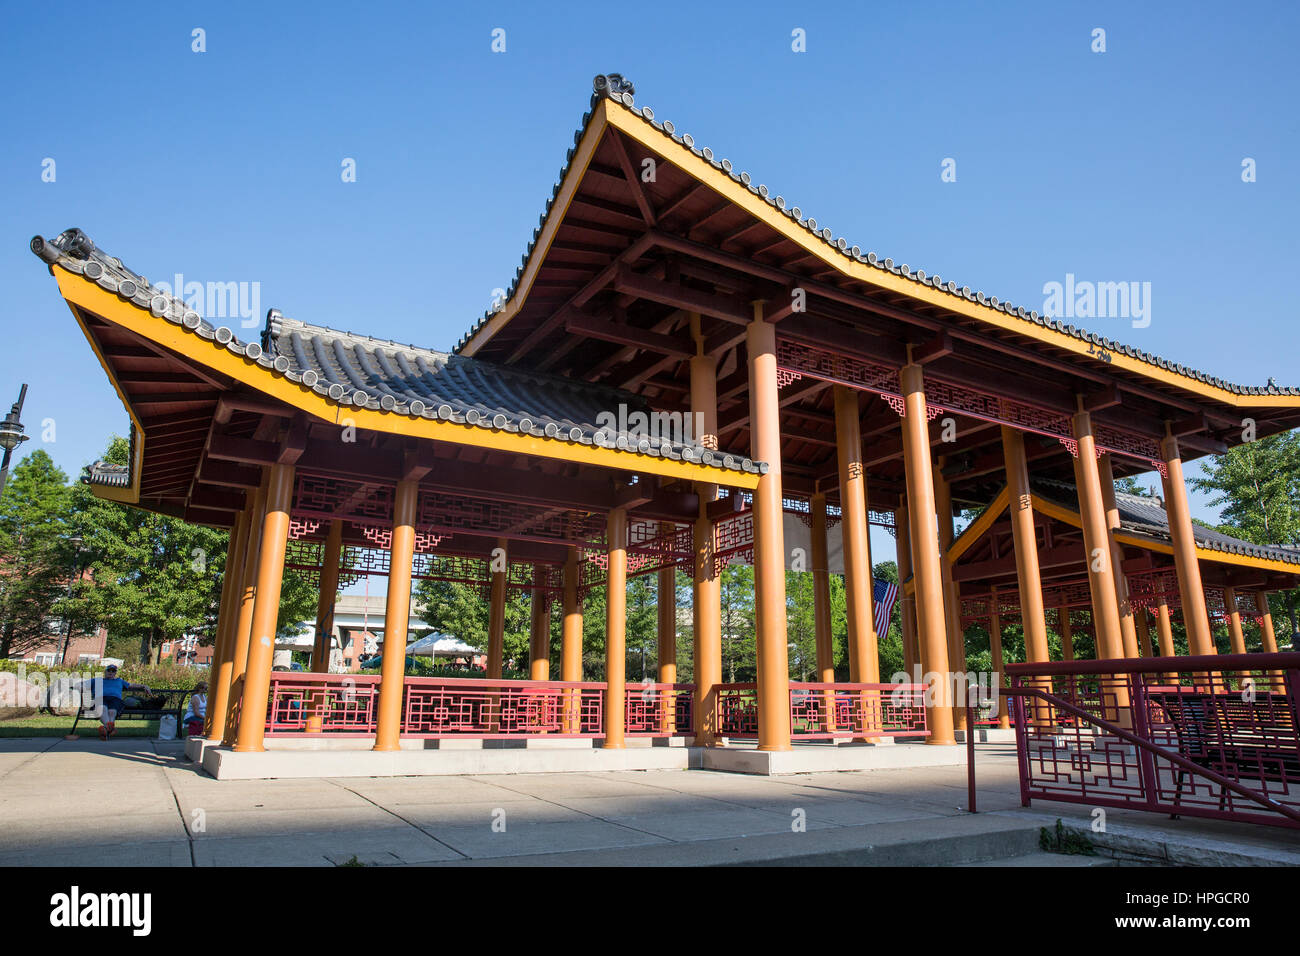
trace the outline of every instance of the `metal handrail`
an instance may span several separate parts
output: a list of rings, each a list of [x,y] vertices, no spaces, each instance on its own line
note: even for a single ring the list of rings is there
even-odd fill
[[[1003,689],[1003,693],[1015,697],[1034,697],[1106,731],[1132,744],[1146,754],[1159,757],[1193,774],[1204,777],[1217,784],[1300,824],[1300,811],[1272,800],[1266,796],[1243,786],[1191,760],[1157,745],[1115,724],[1100,718],[1058,696],[1034,687],[1019,686]],[[1024,727],[1023,705],[1018,702],[1016,718],[1017,749],[1021,762],[1021,776],[1024,781],[1026,769],[1023,764],[1024,751],[1022,747]],[[1252,655],[1223,655],[1194,658],[1179,658],[1180,669],[1190,669],[1187,662],[1196,661],[1230,662],[1235,658],[1247,657]],[[973,754],[968,756],[970,777],[973,788],[974,767]],[[1300,664],[1300,654],[1269,655],[1269,657],[1294,657]],[[1151,667],[1151,671],[1167,671],[1170,667],[1167,663],[1162,667]],[[1113,663],[1088,661],[1083,663]]]

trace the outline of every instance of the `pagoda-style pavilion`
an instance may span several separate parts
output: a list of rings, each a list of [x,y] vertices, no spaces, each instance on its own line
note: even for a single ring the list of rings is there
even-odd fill
[[[397,750],[403,737],[550,735],[597,738],[618,749],[628,735],[691,736],[700,747],[752,731],[760,751],[789,750],[794,739],[915,733],[947,745],[964,718],[941,686],[922,711],[912,686],[881,683],[873,618],[869,522],[895,531],[907,662],[934,676],[964,670],[963,622],[1019,615],[1030,661],[1048,660],[1047,613],[1087,607],[1100,657],[1150,655],[1145,608],[1158,610],[1160,651],[1169,653],[1168,610],[1181,611],[1192,654],[1214,653],[1209,616],[1224,607],[1231,620],[1247,591],[1264,628],[1263,647],[1275,650],[1265,593],[1296,584],[1297,555],[1234,543],[1192,525],[1183,462],[1300,425],[1300,388],[1237,386],[860,248],[634,101],[630,82],[602,75],[505,300],[446,353],[294,321],[273,310],[259,341],[243,341],[152,286],[76,230],[33,242],[131,416],[131,460],[126,467],[94,466],[87,477],[101,497],[231,530],[209,716],[209,738],[244,752],[262,750],[267,733],[337,733],[379,750]],[[403,640],[385,640],[380,676],[271,673],[280,581],[287,570],[320,580],[318,632],[327,641],[340,575],[386,574],[388,621],[406,621],[413,577],[478,584],[492,609],[486,682],[406,677]],[[794,686],[788,677],[785,580],[788,520],[810,527],[806,567],[816,576],[819,683]],[[755,565],[757,682],[744,688],[722,684],[719,570],[736,558]],[[659,680],[651,687],[624,683],[625,582],[634,574],[658,574],[660,592]],[[530,681],[502,682],[505,601],[511,588],[534,595]],[[846,584],[850,684],[833,685],[827,529],[839,533]],[[605,682],[581,681],[583,595],[607,588]],[[673,573],[683,567],[693,574],[693,675],[677,681]],[[1164,481],[1164,508],[1113,492],[1113,479],[1158,470]],[[550,614],[563,614],[560,680],[549,673]],[[988,506],[959,538],[953,516],[967,506]]]

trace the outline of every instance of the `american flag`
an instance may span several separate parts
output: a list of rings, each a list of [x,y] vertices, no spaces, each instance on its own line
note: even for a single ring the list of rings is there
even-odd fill
[[[874,620],[875,630],[878,635],[883,636],[887,633],[892,612],[898,593],[896,584],[873,578]]]

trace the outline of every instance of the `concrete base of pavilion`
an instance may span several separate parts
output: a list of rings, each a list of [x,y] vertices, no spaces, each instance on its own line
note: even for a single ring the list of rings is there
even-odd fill
[[[771,775],[963,765],[966,758],[963,746],[928,746],[919,742],[895,745],[889,739],[869,744],[803,743],[785,752],[760,752],[752,743],[709,748],[689,746],[688,740],[670,741],[630,738],[623,750],[604,750],[599,740],[404,740],[398,752],[374,752],[359,738],[268,738],[265,752],[241,754],[201,739],[186,741],[186,757],[217,779],[430,776],[537,773],[584,773],[623,770],[708,770],[760,775]]]
[[[1015,729],[988,727],[975,728],[975,742],[984,743],[988,742],[999,743],[1015,743]],[[964,743],[966,739],[964,730],[955,730],[954,734],[957,742]]]

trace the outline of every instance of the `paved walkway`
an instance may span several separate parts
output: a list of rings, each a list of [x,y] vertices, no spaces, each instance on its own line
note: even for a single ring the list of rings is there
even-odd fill
[[[215,781],[185,761],[180,744],[140,740],[70,742],[47,738],[0,741],[0,866],[27,865],[369,865],[582,864],[651,865],[765,862],[964,863],[1036,848],[1038,827],[1056,820],[1089,822],[1089,808],[1044,803],[1021,809],[1012,746],[979,745],[979,815],[967,814],[965,767],[813,774],[768,778],[702,771],[634,771],[593,774],[541,774],[452,777]],[[1203,854],[1227,846],[1254,862],[1300,863],[1300,832],[1199,821],[1169,821],[1143,814],[1112,812],[1109,830],[1137,834],[1158,854],[1170,839]]]

